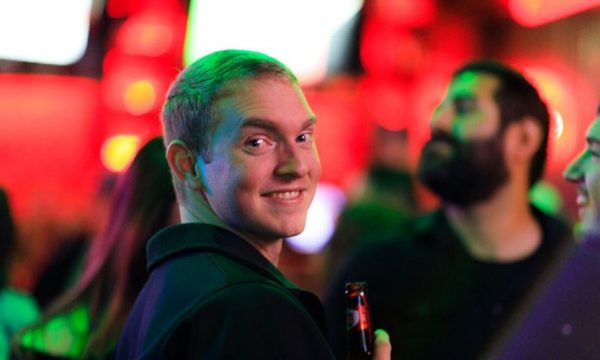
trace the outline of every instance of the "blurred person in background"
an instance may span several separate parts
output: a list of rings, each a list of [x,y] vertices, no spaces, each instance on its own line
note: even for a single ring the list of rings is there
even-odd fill
[[[142,147],[125,173],[119,176],[109,207],[107,222],[91,245],[87,254],[83,271],[76,284],[47,310],[39,321],[21,333],[15,342],[13,358],[21,359],[70,358],[102,359],[112,357],[116,343],[126,318],[139,291],[147,278],[145,249],[147,241],[153,233],[177,220],[175,209],[175,197],[165,156],[162,138],[153,138]]]
[[[326,305],[331,331],[331,340],[337,356],[343,356],[345,347],[343,322],[344,314],[343,282],[360,280],[368,282],[373,323],[389,331],[395,358],[440,359],[476,359],[499,332],[509,323],[514,312],[529,295],[531,290],[550,270],[568,245],[572,243],[567,225],[535,208],[528,202],[528,191],[542,176],[546,160],[549,126],[548,110],[534,86],[516,71],[500,63],[488,61],[480,61],[467,64],[455,72],[443,101],[434,112],[431,123],[431,137],[422,150],[417,173],[420,180],[442,200],[442,208],[399,228],[393,240],[366,248],[346,262],[330,287]]]
[[[326,339],[322,304],[315,295],[294,285],[277,269],[283,238],[299,234],[304,230],[308,208],[313,199],[321,171],[315,140],[315,117],[306,100],[296,77],[284,64],[264,54],[242,50],[222,50],[202,57],[182,71],[170,87],[162,112],[167,156],[176,191],[182,224],[172,226],[156,234],[148,244],[150,277],[136,301],[118,345],[117,359],[334,359]],[[385,346],[389,358],[389,343],[379,342]]]
[[[413,218],[420,212],[420,208],[409,158],[409,151],[408,130],[404,129],[392,131],[376,124],[371,147],[371,156],[365,176],[357,190],[357,194],[351,197],[349,202],[344,208],[338,218],[335,231],[330,240],[326,252],[326,265],[324,266],[327,277],[331,276],[335,270],[351,252],[380,239],[386,239],[385,233],[396,231],[405,222]]]
[[[9,282],[9,269],[12,256],[16,243],[16,228],[11,211],[8,196],[4,189],[0,187],[0,360],[8,357],[11,338],[22,328],[34,322],[39,316],[39,311],[38,306],[33,297],[19,290],[12,287]]]
[[[578,225],[580,240],[550,281],[548,288],[540,292],[540,297],[535,300],[531,311],[525,313],[523,317],[508,334],[507,341],[499,341],[499,346],[491,356],[497,359],[596,359],[600,359],[600,312],[600,288],[598,284],[600,280],[600,105],[596,117],[591,124],[585,136],[586,146],[578,157],[574,159],[564,172],[565,179],[577,185],[577,195],[576,202],[579,207],[580,221]]]

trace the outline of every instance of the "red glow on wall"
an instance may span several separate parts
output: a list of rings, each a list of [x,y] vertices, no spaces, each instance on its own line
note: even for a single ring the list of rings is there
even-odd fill
[[[96,179],[95,170],[99,169],[100,164],[95,147],[99,145],[99,119],[102,115],[99,99],[99,85],[97,80],[51,75],[9,74],[0,74],[0,148],[0,185],[6,187],[10,193],[15,213],[18,217],[31,212],[37,207],[49,207],[56,216],[71,216],[85,204],[85,200]]]
[[[108,16],[115,18],[123,18],[150,10],[154,11],[157,10],[163,10],[173,8],[173,6],[178,5],[179,1],[167,0],[107,0],[107,4],[106,7]]]
[[[305,88],[305,94],[310,105],[318,120],[316,139],[322,165],[321,181],[330,183],[348,189],[357,174],[361,172],[367,161],[368,147],[373,126],[371,122],[362,115],[356,89],[357,85],[356,79],[343,77],[330,80],[317,88]]]
[[[372,0],[368,6],[370,6],[369,16],[376,17],[380,19],[384,22],[391,25],[413,28],[418,27],[422,27],[431,24],[435,18],[436,12],[435,3],[431,0],[421,0],[417,1],[411,0]]]
[[[410,31],[402,29],[395,29],[379,21],[368,21],[364,27],[360,45],[360,53],[361,61],[368,74],[382,76],[408,76],[412,75],[420,69],[424,63],[425,52],[422,44]]]
[[[600,5],[600,0],[512,0],[508,0],[508,6],[509,12],[512,18],[518,23],[524,26],[530,27],[542,25],[546,23],[554,21],[591,9]]]
[[[410,94],[410,88],[397,81],[395,82],[387,78],[364,77],[361,81],[359,87],[359,96],[365,117],[369,120],[390,131],[395,131],[403,129],[408,129],[413,118]]]

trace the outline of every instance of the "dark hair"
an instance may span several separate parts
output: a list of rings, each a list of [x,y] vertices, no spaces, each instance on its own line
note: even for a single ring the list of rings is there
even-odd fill
[[[468,63],[456,71],[453,76],[453,79],[466,72],[484,73],[496,76],[500,81],[500,86],[497,90],[494,97],[498,106],[500,113],[501,128],[503,129],[511,123],[521,121],[524,117],[529,116],[533,118],[539,124],[542,131],[542,141],[539,148],[533,156],[530,168],[529,177],[529,185],[531,186],[541,178],[543,174],[546,162],[550,123],[550,119],[547,107],[545,103],[540,97],[538,92],[534,86],[520,72],[501,63],[489,60],[483,60]]]
[[[86,345],[79,357],[88,358],[103,358],[114,348],[129,312],[147,277],[145,249],[147,241],[156,232],[170,223],[175,197],[166,160],[162,138],[154,138],[143,146],[134,159],[127,171],[119,177],[109,206],[106,224],[94,240],[87,254],[83,273],[73,288],[53,304],[40,321],[24,331],[21,336],[42,327],[56,316],[66,313],[82,304],[87,304],[89,309],[89,323],[88,338],[82,340]]]
[[[0,289],[6,285],[8,276],[8,268],[13,249],[16,241],[15,236],[15,226],[11,211],[9,200],[6,191],[2,188],[0,188]]]
[[[196,156],[208,149],[210,135],[216,126],[214,122],[214,105],[219,98],[226,95],[227,85],[236,80],[255,79],[265,76],[276,76],[294,83],[298,82],[296,77],[284,64],[273,58],[261,53],[243,50],[225,50],[212,53],[201,58],[193,63],[180,73],[169,89],[162,111],[162,118],[165,141],[166,146],[175,139],[182,140]],[[181,201],[181,193],[175,181],[175,188]]]

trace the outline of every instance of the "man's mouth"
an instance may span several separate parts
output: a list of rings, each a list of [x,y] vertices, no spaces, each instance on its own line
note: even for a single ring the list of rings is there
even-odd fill
[[[275,191],[264,194],[263,195],[263,196],[281,200],[291,200],[295,199],[300,196],[303,190],[291,190],[287,191]]]
[[[576,204],[580,207],[582,207],[587,206],[588,202],[588,195],[586,190],[582,188],[579,188],[577,193],[576,200]]]
[[[426,143],[422,153],[437,156],[448,157],[452,155],[455,151],[455,145],[451,142],[444,139],[433,139]]]

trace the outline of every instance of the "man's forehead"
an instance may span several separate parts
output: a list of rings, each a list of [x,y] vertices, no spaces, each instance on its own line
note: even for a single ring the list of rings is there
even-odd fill
[[[466,97],[493,96],[493,95],[500,85],[500,80],[494,75],[481,72],[467,71],[455,77],[450,84],[449,91],[449,95],[453,97]]]

